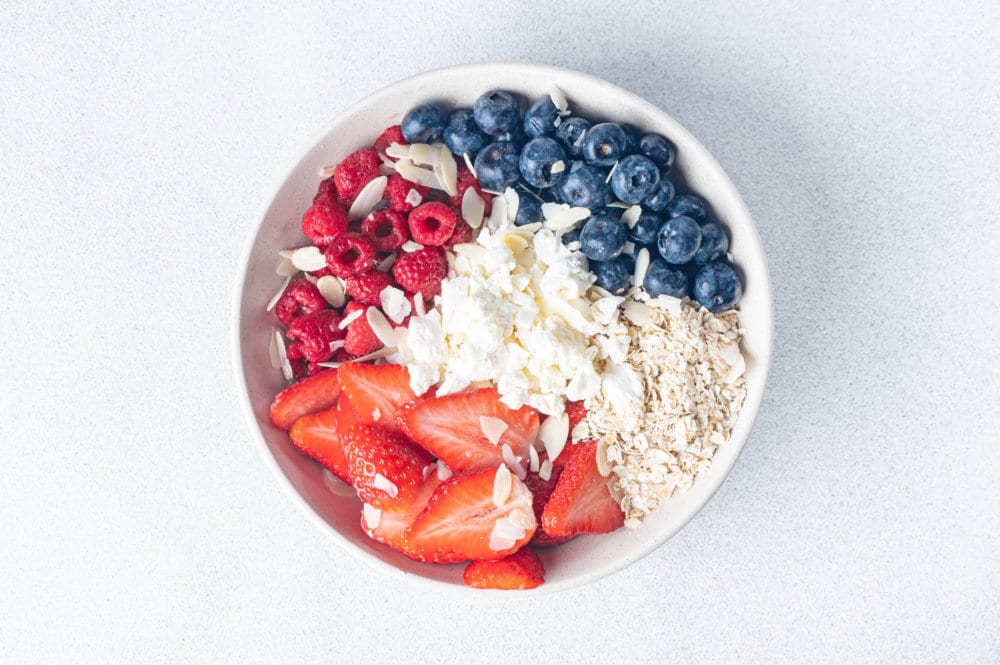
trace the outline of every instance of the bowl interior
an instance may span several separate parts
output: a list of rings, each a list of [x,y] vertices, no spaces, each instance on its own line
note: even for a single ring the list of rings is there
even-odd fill
[[[747,400],[736,423],[730,441],[719,449],[709,471],[698,478],[693,487],[655,512],[640,529],[603,536],[585,536],[540,553],[547,570],[546,583],[534,592],[548,592],[596,579],[636,561],[670,538],[705,504],[729,472],[749,434],[762,397],[770,358],[773,332],[771,291],[764,254],[746,207],[725,173],[703,146],[666,113],[633,94],[599,79],[569,70],[527,64],[492,64],[463,66],[430,72],[389,86],[346,110],[285,178],[248,245],[234,309],[234,345],[237,382],[256,438],[285,486],[320,526],[350,551],[392,574],[431,582],[436,588],[461,588],[461,566],[435,566],[416,563],[370,540],[360,529],[360,501],[331,491],[320,466],[298,452],[268,418],[268,407],[275,393],[285,385],[279,372],[272,368],[268,356],[268,338],[275,321],[264,309],[283,279],[275,274],[279,249],[306,244],[298,226],[319,182],[318,170],[369,144],[387,126],[398,123],[408,108],[433,100],[448,107],[471,106],[476,97],[491,87],[509,89],[531,99],[547,94],[553,84],[565,92],[573,112],[591,119],[631,122],[642,132],[658,132],[668,137],[678,148],[674,176],[703,197],[730,232],[732,253],[745,278],[745,293],[739,305],[746,360]]]

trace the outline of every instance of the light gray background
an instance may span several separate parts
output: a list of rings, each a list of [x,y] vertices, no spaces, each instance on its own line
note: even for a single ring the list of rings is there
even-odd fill
[[[997,256],[1000,249],[1000,5],[992,1],[925,3],[768,2],[768,9],[699,0],[692,2],[468,5],[462,2],[204,9],[201,3],[12,3],[0,8],[0,306],[0,662],[9,663],[627,662],[1000,663],[1000,485]],[[429,68],[485,60],[529,60],[573,67],[609,79],[656,102],[702,139],[727,169],[756,219],[770,262],[776,298],[777,339],[771,380],[757,426],[730,478],[703,512],[679,535],[644,561],[598,583],[552,597],[464,602],[398,586],[342,554],[282,493],[253,447],[236,398],[230,365],[229,306],[240,250],[278,178],[341,108],[383,85]]]

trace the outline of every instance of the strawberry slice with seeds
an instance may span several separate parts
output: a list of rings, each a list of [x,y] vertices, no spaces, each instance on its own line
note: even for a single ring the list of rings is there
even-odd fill
[[[550,498],[543,511],[541,524],[546,534],[553,538],[568,537],[581,534],[604,534],[615,530],[624,525],[624,515],[618,503],[611,495],[607,485],[608,480],[599,473],[596,461],[596,442],[591,441],[569,446],[569,456]]]
[[[545,571],[541,561],[533,551],[525,547],[513,554],[497,561],[472,561],[463,572],[463,581],[467,586],[484,589],[523,590],[535,588],[543,583]]]
[[[532,510],[531,493],[523,483],[505,467],[497,467],[453,476],[444,481],[434,492],[424,510],[406,532],[404,546],[408,556],[425,562],[438,563],[454,563],[472,559],[496,560],[514,553],[529,541],[538,527]],[[501,482],[497,480],[498,473],[506,477]],[[503,489],[498,491],[496,485],[502,485]]]
[[[409,502],[383,509],[368,505],[363,508],[361,526],[368,536],[377,541],[405,554],[404,539],[405,533],[425,507],[436,489],[443,481],[439,478],[435,466]]]
[[[409,374],[406,367],[398,365],[375,365],[354,362],[343,365],[339,368],[341,386],[350,399],[363,423],[380,425],[389,429],[396,429],[394,417],[398,408],[404,404],[416,400],[418,396],[410,389]]]
[[[411,438],[430,452],[444,461],[449,468],[459,473],[494,467],[504,461],[503,446],[508,445],[514,455],[522,464],[526,463],[529,445],[534,442],[538,434],[539,418],[535,410],[526,406],[516,410],[510,408],[501,402],[499,393],[494,388],[483,388],[469,392],[425,399],[410,408],[403,416]],[[498,420],[507,425],[496,441],[491,441],[488,432],[496,436],[496,430],[493,426]]]
[[[302,451],[319,462],[343,481],[351,483],[347,460],[338,430],[339,422],[338,414],[340,410],[338,406],[319,412],[303,416],[296,421],[289,433],[291,442]]]
[[[396,432],[374,425],[359,424],[351,428],[344,437],[343,443],[352,483],[361,500],[377,508],[389,508],[411,502],[423,482],[423,469],[432,461],[426,452],[416,447],[404,436]]]
[[[542,547],[553,546],[569,540],[572,536],[567,536],[556,538],[547,534],[542,525],[542,517],[544,509],[550,498],[555,488],[562,469],[554,467],[548,480],[543,479],[538,473],[528,473],[524,482],[533,495],[532,507],[539,525],[531,541],[532,545]]]
[[[278,393],[270,407],[270,416],[273,424],[281,429],[289,430],[300,417],[330,408],[337,402],[341,389],[337,371],[326,371],[313,375],[287,387]]]
[[[347,432],[356,425],[361,423],[359,416],[350,399],[346,394],[342,394],[338,401],[336,406],[337,412],[338,434],[342,444],[346,439]]]

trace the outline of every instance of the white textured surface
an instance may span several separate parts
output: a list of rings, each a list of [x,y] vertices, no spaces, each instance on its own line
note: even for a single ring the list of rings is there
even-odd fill
[[[0,203],[2,211],[0,387],[0,662],[270,662],[401,661],[413,653],[439,654],[443,662],[587,662],[614,653],[609,662],[997,663],[1000,658],[1000,452],[996,425],[1000,372],[986,358],[997,346],[1000,219],[1000,5],[980,0],[970,3],[821,3],[805,12],[798,2],[769,3],[768,11],[713,1],[623,7],[610,19],[606,3],[541,10],[537,4],[492,9],[489,40],[476,11],[448,3],[412,3],[405,10],[340,6],[203,9],[196,3],[133,6],[7,3],[0,10]],[[466,54],[481,60],[524,59],[570,66],[610,79],[662,105],[708,145],[744,194],[769,253],[777,305],[777,344],[769,391],[754,433],[729,480],[698,518],[663,548],[620,574],[584,588],[527,602],[493,597],[473,603],[409,592],[343,555],[283,495],[251,444],[231,379],[228,321],[232,282],[243,240],[281,175],[339,108],[377,87],[427,68],[455,64]],[[422,41],[419,59],[396,57],[397,27],[432,25],[439,39]],[[509,635],[532,635],[512,658]]]

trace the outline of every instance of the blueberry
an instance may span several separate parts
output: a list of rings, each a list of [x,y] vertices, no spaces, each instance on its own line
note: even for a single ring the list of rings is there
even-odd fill
[[[613,217],[615,219],[620,219],[624,213],[624,209],[620,207],[614,206],[604,206],[597,214]]]
[[[569,171],[557,188],[563,201],[569,205],[585,207],[592,209],[603,205],[610,196],[610,188],[606,181],[607,175],[604,170],[581,162],[572,162]]]
[[[529,140],[528,136],[520,126],[517,126],[513,131],[504,133],[493,138],[494,141],[512,143],[520,151]]]
[[[667,212],[668,217],[686,216],[698,221],[705,221],[707,214],[706,203],[699,196],[688,194],[675,196],[669,206]]]
[[[582,153],[582,148],[585,138],[586,133],[592,126],[590,122],[583,118],[577,117],[570,117],[562,122],[556,130],[556,138],[560,141],[570,157],[577,159],[581,157]]]
[[[442,132],[443,140],[452,152],[457,155],[468,154],[472,159],[490,140],[478,127],[475,122],[472,111],[468,109],[457,109],[452,111]]]
[[[636,223],[630,230],[629,235],[629,240],[637,245],[651,245],[656,243],[660,229],[663,223],[662,217],[654,213],[643,211]]]
[[[564,244],[568,245],[573,242],[579,242],[581,234],[581,229],[577,228],[567,232],[563,234],[561,239]]]
[[[673,163],[675,156],[675,150],[672,144],[663,136],[656,134],[646,134],[639,140],[639,152],[649,158],[660,167],[665,170],[669,170]]]
[[[709,311],[716,312],[724,311],[733,307],[742,295],[742,287],[740,279],[732,267],[725,263],[717,261],[706,265],[698,271],[694,279],[693,292],[694,298]]]
[[[630,271],[623,256],[613,260],[605,262],[594,261],[590,263],[590,271],[596,276],[596,285],[614,294],[621,294],[630,287]]]
[[[535,222],[542,221],[541,203],[537,197],[530,193],[525,191],[519,190],[519,202],[515,222],[516,227]]]
[[[680,298],[686,294],[688,283],[688,279],[682,270],[672,267],[662,259],[658,258],[651,260],[642,284],[643,288],[650,296],[655,297],[664,294]]]
[[[675,195],[675,189],[673,183],[661,174],[658,186],[654,190],[653,192],[642,201],[642,205],[649,210],[659,213],[664,213],[668,208]]]
[[[629,155],[620,161],[612,174],[611,187],[616,197],[624,203],[637,204],[651,194],[659,186],[660,173],[655,164],[649,159],[641,155]]]
[[[563,200],[558,186],[539,190],[539,195],[544,202],[563,203]]]
[[[693,260],[696,265],[704,265],[723,257],[728,248],[728,240],[725,229],[719,224],[712,222],[701,224],[701,231],[702,237],[700,247]]]
[[[507,187],[516,183],[520,179],[518,151],[512,143],[496,142],[488,145],[479,152],[475,159],[474,166],[480,184],[486,189],[497,192],[501,192]]]
[[[583,227],[580,236],[581,250],[587,258],[596,261],[609,261],[619,256],[627,239],[626,227],[620,221],[604,215],[599,215],[589,219]]]
[[[535,138],[542,136],[552,136],[557,130],[556,121],[559,117],[559,112],[549,97],[544,97],[537,100],[529,107],[524,116],[523,127],[524,132],[530,137]]]
[[[585,135],[582,154],[588,164],[603,166],[611,166],[625,155],[625,145],[627,141],[627,137],[620,125],[613,123],[600,123],[592,127]]]
[[[440,136],[445,124],[445,115],[441,108],[434,104],[427,104],[411,109],[404,117],[401,124],[401,129],[403,136],[408,143],[430,143]]]
[[[512,132],[520,126],[520,108],[517,98],[510,92],[499,90],[492,90],[481,95],[474,104],[473,109],[475,120],[482,131],[492,136],[499,136],[503,134]]]
[[[523,179],[532,186],[539,188],[545,188],[553,186],[562,180],[567,169],[567,158],[564,150],[556,140],[546,137],[539,137],[527,142],[521,152],[519,165]]]
[[[636,153],[639,151],[639,138],[636,129],[631,124],[625,123],[618,123],[626,135],[626,141],[624,154],[628,155]]]
[[[668,220],[662,226],[659,233],[657,242],[659,253],[667,262],[679,265],[689,262],[695,255],[700,248],[701,236],[700,227],[694,219],[684,216],[680,216]]]

